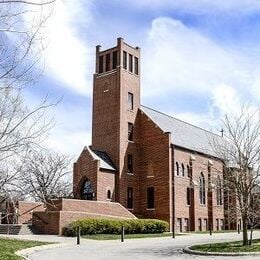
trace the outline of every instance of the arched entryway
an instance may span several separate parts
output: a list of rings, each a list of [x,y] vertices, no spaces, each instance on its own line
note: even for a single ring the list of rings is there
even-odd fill
[[[92,185],[89,179],[86,179],[83,183],[81,191],[81,199],[86,200],[93,200],[94,196],[94,191],[93,193]]]

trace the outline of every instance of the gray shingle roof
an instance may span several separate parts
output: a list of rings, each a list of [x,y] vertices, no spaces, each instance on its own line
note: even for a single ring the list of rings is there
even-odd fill
[[[111,159],[110,158],[107,154],[106,152],[102,151],[95,150],[91,149],[92,148],[87,146],[83,149],[87,149],[93,158],[93,159],[101,161],[100,162],[100,168],[113,171],[117,171],[116,170]]]
[[[143,111],[161,130],[165,132],[171,132],[171,140],[172,144],[187,149],[216,157],[219,157],[214,150],[215,150],[214,146],[224,141],[222,137],[196,126],[190,124],[175,118],[152,109],[141,105],[141,111]]]

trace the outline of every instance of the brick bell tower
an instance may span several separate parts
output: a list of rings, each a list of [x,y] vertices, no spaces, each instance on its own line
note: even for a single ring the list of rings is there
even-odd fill
[[[138,110],[140,106],[140,48],[131,46],[125,43],[122,38],[117,38],[117,46],[106,50],[102,50],[100,45],[96,46],[96,71],[94,75],[93,92],[93,108],[92,131],[92,147],[97,150],[104,151],[109,155],[117,170],[115,184],[115,200],[127,207],[127,197],[129,197],[129,192],[128,188],[129,184],[134,185],[136,177],[134,177],[134,169],[131,170],[131,165],[133,165],[134,155],[136,150],[135,139],[135,123]]]

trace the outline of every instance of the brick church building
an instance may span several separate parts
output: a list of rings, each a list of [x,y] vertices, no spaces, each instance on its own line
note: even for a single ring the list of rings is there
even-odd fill
[[[93,108],[92,131],[92,145],[84,148],[78,159],[74,164],[73,185],[74,196],[78,199],[118,202],[138,217],[156,218],[168,221],[172,229],[174,223],[175,230],[181,232],[199,230],[207,230],[210,226],[214,230],[219,230],[228,225],[225,219],[225,209],[222,186],[223,172],[223,166],[222,162],[215,153],[210,140],[222,142],[222,137],[198,127],[147,107],[141,105],[140,98],[140,48],[131,46],[124,42],[122,38],[118,38],[116,47],[101,51],[101,46],[96,46],[96,69],[93,81]]]

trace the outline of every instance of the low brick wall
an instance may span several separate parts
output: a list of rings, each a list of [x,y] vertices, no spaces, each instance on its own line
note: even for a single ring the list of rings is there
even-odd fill
[[[37,202],[33,202],[19,201],[18,204],[18,224],[27,224],[32,222],[32,212],[35,211],[43,211],[45,210],[42,203]]]
[[[41,233],[48,234],[52,234],[61,235],[63,227],[64,227],[73,221],[86,218],[105,218],[132,219],[137,218],[119,203],[108,202],[90,201],[83,200],[63,199],[58,200],[53,200],[47,207],[47,211],[37,212],[33,212],[33,224]]]

